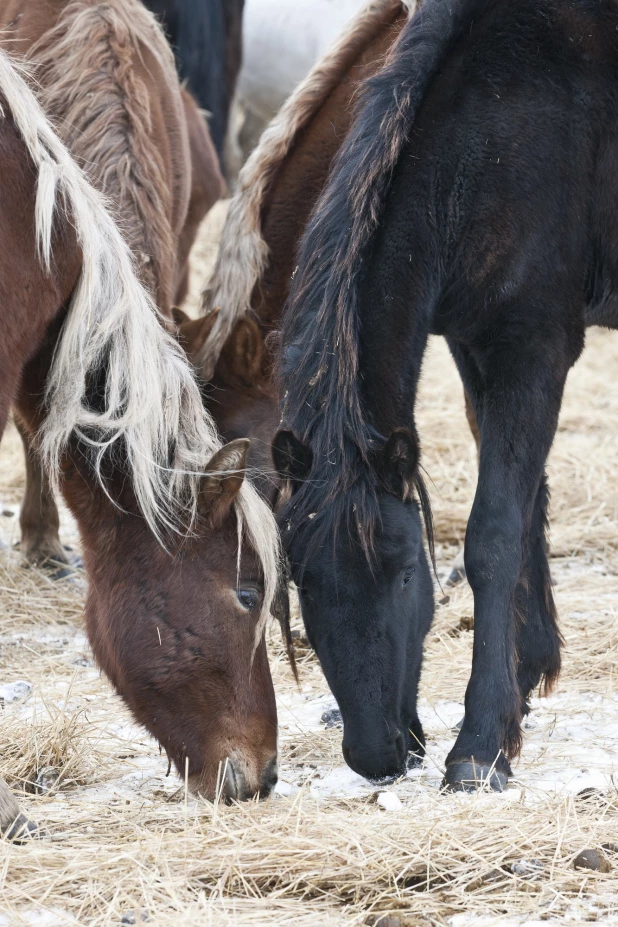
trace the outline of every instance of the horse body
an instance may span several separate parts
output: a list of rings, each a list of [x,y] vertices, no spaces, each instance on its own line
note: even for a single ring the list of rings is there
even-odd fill
[[[137,279],[128,250],[96,194],[53,133],[23,81],[4,111],[20,115],[18,138],[11,138],[9,118],[1,122],[7,161],[3,201],[4,287],[0,425],[3,429],[10,404],[15,405],[29,439],[40,448],[80,527],[90,581],[85,621],[96,658],[138,718],[160,742],[191,787],[213,797],[219,774],[223,795],[240,798],[270,789],[276,779],[276,708],[263,637],[263,622],[272,604],[277,583],[277,539],[271,515],[244,478],[248,441],[222,447],[180,350],[161,324],[156,308]],[[112,135],[108,162],[97,159],[96,169],[117,203],[134,205],[116,213],[148,245],[139,273],[164,302],[182,276],[172,263],[191,201],[189,138],[182,116],[184,105],[167,45],[141,4],[70,4],[49,24],[60,44],[88,19],[111,28],[110,44],[117,40],[122,58],[112,63],[113,83],[128,73],[138,86],[125,108],[125,134]],[[178,197],[170,182],[154,190],[141,187],[130,171],[140,169],[123,148],[138,142],[157,168],[157,154],[143,137],[134,139],[130,105],[143,107],[139,117],[148,120],[148,97],[141,96],[137,69],[124,68],[136,52],[136,33],[155,49],[150,65],[166,61],[184,150],[169,174],[184,192]],[[83,43],[57,61],[68,77],[67,112],[76,112],[79,81],[88,79],[87,48]],[[163,243],[149,240],[166,216],[139,213],[144,203],[157,212],[156,197],[164,197],[164,214],[174,217]],[[67,205],[69,219],[57,212],[50,241],[55,189]],[[83,129],[88,129],[88,114],[104,117],[96,98],[82,111]],[[39,57],[53,72],[55,43],[50,42],[47,59]],[[64,129],[83,140],[88,133],[73,123]],[[104,68],[97,74],[103,99],[106,93]],[[40,29],[36,35],[39,51],[49,34]]]
[[[180,77],[188,82],[189,88],[204,109],[210,114],[210,130],[219,158],[223,157],[229,114],[242,59],[242,25],[244,0],[147,0],[146,6],[161,19],[168,34],[170,42],[178,57]]]
[[[405,541],[385,550],[383,540],[403,519],[419,474],[413,401],[429,332],[445,335],[475,409],[481,437],[479,482],[466,536],[466,570],[476,598],[474,654],[463,727],[447,760],[446,784],[461,789],[486,778],[494,788],[503,788],[521,743],[520,721],[531,692],[543,679],[549,688],[560,669],[560,641],[550,581],[545,533],[548,495],[544,466],[554,436],[567,372],[582,351],[585,325],[594,321],[615,325],[618,318],[615,202],[617,146],[618,5],[614,3],[465,0],[452,5],[430,0],[405,30],[385,69],[372,81],[304,237],[284,328],[283,375],[285,432],[278,439],[279,464],[296,489],[283,515],[297,576],[305,570],[303,611],[314,628],[316,648],[339,647],[338,662],[344,665],[356,643],[339,614],[359,611],[367,634],[378,627],[386,605],[396,624],[404,607],[394,608],[388,574],[403,576],[418,547],[419,527],[410,522]],[[345,607],[332,602],[324,572],[336,581],[342,563],[348,577]],[[366,591],[357,578],[368,569],[363,546],[368,549],[376,580],[374,609],[366,608]],[[345,560],[335,533],[351,522],[358,545]],[[394,444],[396,480],[383,464]],[[341,634],[328,633],[326,616]],[[363,738],[353,740],[367,754]]]

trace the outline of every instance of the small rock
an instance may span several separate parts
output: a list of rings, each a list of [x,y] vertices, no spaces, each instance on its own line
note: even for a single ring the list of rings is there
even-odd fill
[[[130,910],[121,917],[121,925],[133,925],[145,923],[149,921],[149,916],[146,910],[136,911]]]
[[[18,681],[0,686],[0,705],[14,702],[22,700],[28,697],[32,693],[33,685],[25,680],[18,680]]]
[[[321,717],[321,721],[327,729],[334,728],[343,728],[343,722],[341,713],[339,709],[335,708],[336,709],[330,709],[324,712]]]
[[[511,864],[511,872],[521,878],[534,879],[539,877],[544,868],[543,863],[537,859],[525,860],[527,859],[522,859]]]
[[[402,803],[397,794],[393,792],[381,792],[377,798],[377,804],[387,811],[397,811],[401,809]]]
[[[49,793],[58,786],[61,776],[59,770],[54,767],[48,766],[40,769],[34,781],[34,792],[41,795]]]
[[[607,873],[611,871],[611,864],[601,850],[589,849],[585,849],[576,856],[573,864],[575,869],[585,869]]]

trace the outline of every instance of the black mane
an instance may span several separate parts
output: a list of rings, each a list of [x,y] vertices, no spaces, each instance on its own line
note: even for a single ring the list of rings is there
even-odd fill
[[[345,520],[359,524],[362,541],[369,546],[377,512],[376,500],[377,478],[371,458],[389,436],[379,434],[365,414],[360,396],[358,290],[363,263],[377,225],[394,170],[431,82],[466,27],[491,4],[492,0],[427,0],[405,27],[383,69],[366,83],[350,133],[343,145],[299,246],[299,266],[283,316],[283,348],[280,373],[283,402],[283,425],[311,448],[313,463],[309,479],[298,489],[284,514],[298,531],[310,515],[326,529]],[[430,536],[431,520],[427,494],[418,475],[416,486]]]

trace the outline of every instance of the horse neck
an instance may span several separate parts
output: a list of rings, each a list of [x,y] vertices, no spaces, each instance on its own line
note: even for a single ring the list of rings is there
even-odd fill
[[[269,257],[265,271],[254,291],[252,305],[265,334],[278,328],[282,310],[288,295],[290,280],[294,270],[297,246],[318,197],[324,186],[332,163],[349,129],[353,113],[353,103],[359,84],[377,71],[408,18],[406,11],[401,9],[391,21],[386,21],[343,74],[337,86],[298,137],[280,166],[262,209],[262,235],[268,247]]]

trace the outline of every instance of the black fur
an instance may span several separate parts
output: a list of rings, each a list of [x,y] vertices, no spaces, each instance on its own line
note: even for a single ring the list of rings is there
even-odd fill
[[[394,757],[383,728],[399,729],[406,713],[393,695],[408,670],[378,651],[409,635],[411,607],[395,603],[391,576],[417,555],[421,524],[410,516],[410,500],[396,501],[375,460],[399,427],[415,435],[414,402],[428,334],[445,335],[475,409],[481,436],[479,483],[466,537],[466,570],[475,594],[475,647],[463,726],[448,760],[450,786],[457,787],[456,769],[497,764],[502,779],[520,746],[520,720],[532,687],[558,674],[560,645],[547,562],[545,461],[554,437],[566,375],[582,349],[586,323],[618,324],[618,0],[424,0],[381,73],[368,83],[356,119],[301,243],[298,266],[284,319],[282,368],[283,424],[303,445],[313,464],[283,510],[284,539],[303,592],[303,615],[336,697],[348,706],[355,750],[370,773],[379,742]],[[427,628],[429,597],[421,596],[416,629]],[[337,604],[323,600],[329,583],[339,583]],[[415,645],[419,668],[422,636],[415,632]],[[375,551],[369,569],[365,551]]]
[[[188,82],[188,87],[196,98],[200,106],[211,114],[209,124],[211,135],[219,157],[223,155],[229,112],[242,59],[242,19],[244,0],[145,0],[146,6],[160,18],[164,24],[171,44],[177,55],[180,77]]]

